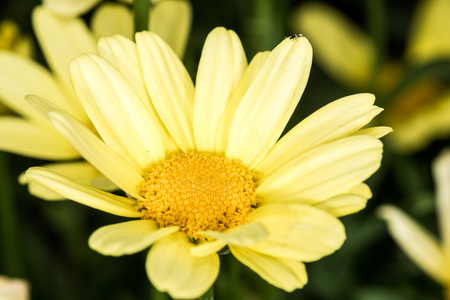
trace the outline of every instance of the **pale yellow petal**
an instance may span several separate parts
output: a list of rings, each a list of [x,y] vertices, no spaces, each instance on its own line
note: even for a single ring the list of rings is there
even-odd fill
[[[58,163],[54,163],[41,166],[46,169],[62,175],[70,179],[80,183],[85,184],[104,191],[113,191],[119,188],[92,166],[92,165],[85,161],[76,161],[78,162]],[[28,185],[29,192],[35,196],[47,200],[60,200],[64,199],[62,196],[40,185],[36,182],[32,181]]]
[[[252,222],[231,229],[223,232],[213,231],[199,231],[198,234],[206,237],[215,239],[219,239],[231,244],[238,246],[249,246],[257,243],[263,240],[268,236],[268,232],[265,226],[261,223],[256,222]]]
[[[394,131],[393,130],[391,127],[383,126],[379,126],[375,127],[372,127],[359,130],[352,135],[369,135],[375,138],[381,138],[386,135]]]
[[[34,181],[64,197],[90,207],[115,215],[127,217],[137,217],[141,216],[141,213],[135,210],[135,200],[125,197],[118,196],[110,193],[99,190],[94,188],[74,181],[66,177],[40,167],[34,167],[27,170],[21,178],[23,184]]]
[[[129,39],[119,35],[113,35],[115,36],[100,39],[98,43],[98,50],[101,57],[119,70],[133,87],[141,99],[145,100],[146,104],[150,107],[149,99],[142,76],[142,72],[137,51],[136,44]]]
[[[43,116],[25,101],[24,97],[29,94],[36,94],[51,100],[57,105],[75,115],[83,108],[72,95],[65,92],[55,77],[51,75],[49,71],[29,58],[18,55],[8,51],[0,51],[0,95],[1,101],[14,111],[23,116],[50,128],[52,127]]]
[[[53,12],[65,17],[72,17],[80,15],[86,13],[98,3],[102,0],[43,0],[42,2],[44,6]]]
[[[270,199],[270,201],[281,201],[301,199],[319,200],[324,200],[344,192],[365,180],[369,177],[379,168],[382,156],[382,144],[379,140],[369,136],[351,136],[326,144],[314,148],[287,163],[272,174],[263,178],[261,183],[257,190],[258,195],[265,199]]]
[[[218,27],[209,34],[205,42],[202,53],[197,73],[194,105],[193,118],[193,126],[196,145],[199,151],[213,152],[215,148],[216,131],[227,104],[247,65],[245,54],[239,38],[234,31],[228,30],[222,27]]]
[[[175,0],[166,0],[158,3],[152,8],[149,23],[150,21],[149,29],[161,37],[169,44],[177,55],[181,58],[183,57],[191,28],[192,20],[192,6],[190,1],[182,0],[183,1]]]
[[[447,269],[444,254],[438,243],[437,239],[429,232],[404,213],[399,209],[391,205],[384,205],[379,208],[378,212],[380,217],[387,221],[388,228],[393,238],[405,253],[424,271],[435,280],[443,284],[450,281],[450,274]]]
[[[52,160],[61,160],[78,158],[80,155],[57,131],[50,127],[41,127],[41,126],[17,117],[9,116],[2,116],[0,119],[0,150],[41,159]]]
[[[218,252],[227,246],[227,242],[226,242],[222,240],[216,240],[209,242],[205,242],[195,246],[190,249],[190,253],[194,256],[199,257],[201,257],[213,254]]]
[[[339,195],[318,203],[314,207],[321,209],[334,216],[339,217],[355,213],[365,208],[368,199],[364,197],[358,195],[354,195],[350,194],[351,195]]]
[[[304,264],[296,260],[287,259],[270,256],[255,252],[249,249],[231,246],[229,247],[232,253],[236,258],[255,272],[269,283],[288,292],[291,292],[296,289],[302,288],[308,281],[306,270]]]
[[[145,82],[148,92],[159,115],[164,124],[181,149],[185,152],[195,149],[195,145],[192,126],[193,103],[194,97],[194,85],[187,71],[182,63],[170,47],[160,38],[156,35],[150,32],[141,32],[136,34],[136,39],[139,56]]]
[[[291,26],[295,31],[302,33],[310,40],[314,50],[315,62],[317,62],[337,80],[351,87],[356,88],[364,87],[368,85],[373,67],[375,62],[375,47],[374,43],[367,34],[360,29],[341,13],[330,6],[319,2],[311,2],[300,6],[292,13]]]
[[[207,242],[191,249],[191,254],[195,256],[205,256],[216,252],[225,246],[226,244],[240,246],[250,246],[264,240],[268,236],[268,231],[262,223],[256,222],[252,222],[231,229],[223,232],[211,231],[200,231],[196,233],[205,237],[214,239],[214,242]],[[222,241],[217,243],[216,240]]]
[[[56,129],[74,146],[82,156],[120,188],[133,197],[138,198],[137,187],[143,180],[141,174],[142,170],[134,169],[131,164],[96,137],[94,133],[80,123],[66,115],[59,112],[50,112],[49,116]]]
[[[218,126],[216,133],[216,141],[215,152],[219,153],[223,153],[225,151],[228,141],[228,137],[231,126],[231,123],[236,110],[243,96],[254,79],[265,60],[269,56],[270,51],[263,52],[257,53],[248,66],[243,75],[241,79],[232,96],[228,102],[224,112],[221,117]]]
[[[179,148],[165,127],[158,115],[148,95],[142,75],[142,72],[137,51],[136,44],[130,40],[121,36],[117,35],[110,38],[102,38],[99,42],[99,52],[101,56],[118,69],[123,74],[125,78],[133,87],[146,106],[152,117],[158,127],[158,130],[162,135],[167,153],[172,153],[177,152]]]
[[[119,71],[103,59],[97,56],[87,54],[74,59],[70,65],[70,71],[75,91],[98,132],[104,141],[114,150],[142,170],[166,156],[162,138],[155,121],[143,101],[139,97],[133,88]]]
[[[126,6],[122,4],[116,3],[107,3],[109,2],[103,4],[98,8],[95,11],[92,16],[91,24],[92,30],[96,38],[98,39],[102,37],[109,37],[117,34],[125,37],[129,39],[133,39],[134,30],[133,15],[131,10]]]
[[[368,185],[364,183],[359,183],[361,184],[356,185],[345,192],[342,194],[349,194],[358,195],[362,197],[369,198],[373,197],[372,196],[372,193],[369,186]]]
[[[341,222],[335,217],[319,209],[313,207],[292,202],[282,204],[278,203],[265,205],[258,208],[249,215],[249,221],[260,222],[270,231],[268,237],[263,241],[249,247],[253,250],[269,255],[291,259],[306,261],[314,261],[332,253],[341,247],[345,239],[345,229]]]
[[[450,267],[450,219],[448,215],[450,211],[450,148],[445,148],[433,162],[433,176],[435,181],[436,187],[437,209],[437,213],[439,217],[440,229],[441,234],[443,243],[443,247],[447,260],[448,267]]]
[[[150,220],[136,220],[105,226],[98,229],[89,237],[89,245],[91,248],[104,255],[119,256],[136,253],[143,250],[151,245],[158,240],[178,231],[178,227],[168,227],[160,229],[158,224],[154,221]]]
[[[396,124],[394,124],[394,132],[388,136],[390,144],[396,148],[394,150],[405,153],[411,153],[420,150],[424,148],[435,139],[450,137],[450,90],[448,90],[434,99],[433,103],[416,111]]]
[[[447,0],[423,0],[418,2],[412,24],[410,28],[409,41],[406,56],[410,63],[415,64],[419,64],[428,62],[434,59],[450,59],[450,43],[448,37],[448,33],[450,30],[450,2]]]
[[[258,167],[257,170],[263,173],[267,176],[279,167],[312,148],[318,145],[336,140],[349,135],[353,133],[371,121],[373,117],[383,110],[373,105],[375,98],[373,94],[356,94],[351,96],[345,97],[332,102],[313,113],[298,124],[278,141],[274,147]]]
[[[152,247],[147,258],[146,265],[147,273],[153,285],[160,291],[166,291],[172,298],[181,299],[188,299],[197,298],[204,294],[215,281],[219,272],[219,257],[216,253],[202,257],[195,257],[190,254],[190,248],[194,247],[185,234],[178,232],[166,237],[156,242]]]
[[[287,38],[274,49],[265,60],[263,65],[243,96],[235,112],[228,137],[229,141],[225,152],[227,157],[238,158],[246,165],[253,168],[260,163],[279,138],[300,99],[307,82],[312,60],[312,51],[311,46],[306,38],[301,37],[293,39]]]
[[[47,62],[53,71],[58,77],[66,89],[68,93],[73,93],[68,70],[69,62],[75,57],[87,52],[96,53],[96,41],[93,35],[82,20],[77,18],[65,18],[57,15],[40,6],[34,8],[32,17],[34,30],[46,58]],[[79,111],[80,115],[82,115],[82,111]]]
[[[140,197],[136,192],[136,187],[140,184],[143,179],[140,173],[144,170],[137,169],[109,147],[102,141],[90,130],[72,116],[56,107],[44,99],[37,96],[28,96],[27,99],[33,106],[47,116],[55,127],[72,145],[79,153],[97,169],[128,194],[136,198]]]
[[[334,216],[339,217],[354,213],[359,211],[365,208],[368,199],[372,198],[372,194],[369,187],[365,183],[361,183],[347,191],[341,194],[331,198],[327,199],[316,204],[314,206],[323,210]]]

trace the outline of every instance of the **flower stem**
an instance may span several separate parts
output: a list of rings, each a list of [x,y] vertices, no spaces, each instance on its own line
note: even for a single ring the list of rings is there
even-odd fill
[[[144,30],[148,30],[149,19],[150,11],[150,1],[148,0],[134,0],[134,28],[135,32],[139,32]]]
[[[214,293],[213,284],[205,294],[198,298],[198,300],[214,300]]]

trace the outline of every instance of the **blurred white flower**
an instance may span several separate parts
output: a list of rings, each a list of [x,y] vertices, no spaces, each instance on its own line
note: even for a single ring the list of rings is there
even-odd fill
[[[4,276],[0,276],[0,300],[26,300],[30,299],[29,292],[29,284],[25,281],[21,279],[11,278]]]

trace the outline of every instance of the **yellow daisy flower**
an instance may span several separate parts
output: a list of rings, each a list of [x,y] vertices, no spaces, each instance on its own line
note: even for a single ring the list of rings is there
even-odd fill
[[[55,14],[44,7],[36,7],[33,12],[32,19],[35,32],[51,70],[47,70],[33,60],[8,51],[0,51],[0,99],[8,107],[16,112],[18,116],[0,116],[0,150],[37,158],[55,161],[66,161],[80,158],[80,154],[56,131],[46,119],[24,100],[24,96],[28,94],[37,94],[52,100],[58,106],[69,112],[86,125],[93,126],[78,100],[73,90],[69,77],[68,66],[71,59],[84,53],[97,53],[97,39],[81,19],[62,17]],[[104,190],[113,190],[117,188],[91,165],[84,161],[55,163],[47,166],[57,172]],[[49,200],[61,199],[61,196],[38,185],[32,183],[29,188],[31,193]],[[172,19],[168,19],[158,26],[166,25],[172,28]],[[95,22],[107,26],[108,22],[102,22],[105,18],[101,17]],[[176,15],[183,11],[175,10],[172,12]],[[178,49],[180,54],[184,50],[184,46]],[[111,8],[112,3],[105,8]],[[109,30],[107,34],[114,34]]]
[[[435,236],[399,209],[391,205],[384,205],[378,209],[380,217],[387,221],[389,231],[394,239],[406,254],[426,273],[433,279],[444,287],[447,297],[445,298],[450,300],[450,219],[447,215],[450,210],[450,149],[446,149],[438,156],[433,164],[433,170],[436,186],[437,210],[441,232],[441,242],[439,242]]]
[[[64,17],[74,17],[84,14],[98,6],[93,13],[91,24],[95,36],[99,38],[120,34],[132,40],[134,33],[133,13],[131,9],[132,0],[125,0],[118,3],[110,2],[106,2],[99,4],[103,0],[43,0],[43,6],[55,13]],[[148,0],[152,3],[149,15],[148,29],[156,33],[169,43],[177,54],[182,57],[187,43],[187,39],[189,35],[192,19],[192,7],[190,1],[186,0]]]
[[[25,35],[21,34],[20,30],[18,26],[14,21],[10,20],[4,20],[0,22],[0,50],[7,50],[15,52],[25,56],[29,57],[33,56],[33,44],[30,36]]]
[[[102,254],[117,256],[135,253],[151,246],[146,263],[147,274],[156,288],[168,292],[173,298],[195,298],[205,293],[215,280],[219,271],[218,251],[229,249],[234,256],[270,283],[288,292],[301,287],[308,281],[303,262],[314,261],[337,250],[345,240],[344,227],[337,217],[358,211],[364,207],[371,194],[369,187],[362,182],[378,169],[382,155],[382,144],[378,139],[391,130],[385,127],[360,129],[382,110],[374,105],[374,95],[360,94],[340,99],[315,112],[279,139],[305,88],[312,60],[312,48],[305,37],[286,38],[272,51],[257,54],[248,65],[240,40],[235,32],[217,27],[207,37],[200,60],[195,86],[182,63],[168,45],[153,32],[141,32],[136,34],[136,43],[119,36],[100,40],[100,56],[87,54],[74,59],[69,66],[75,92],[97,130],[98,135],[67,112],[41,97],[33,95],[26,97],[86,159],[126,193],[128,197],[114,195],[74,181],[44,168],[31,168],[25,173],[24,182],[36,182],[72,200],[109,213],[139,219],[101,227],[89,237],[89,246]]]
[[[319,2],[313,2],[301,5],[292,13],[291,27],[307,35],[316,50],[316,57],[319,64],[335,79],[345,85],[357,91],[366,90],[374,88],[381,94],[388,95],[393,92],[408,69],[415,68],[433,61],[450,58],[450,44],[448,40],[448,33],[450,29],[450,2],[446,0],[424,0],[419,2],[412,20],[410,34],[404,56],[402,61],[391,61],[382,66],[378,65],[375,41],[365,32],[350,21],[342,13],[327,5]],[[386,108],[385,122],[396,130],[389,137],[389,141],[396,150],[403,152],[414,152],[422,149],[435,139],[450,136],[450,91],[439,79],[428,76],[403,89],[391,102],[390,106]]]

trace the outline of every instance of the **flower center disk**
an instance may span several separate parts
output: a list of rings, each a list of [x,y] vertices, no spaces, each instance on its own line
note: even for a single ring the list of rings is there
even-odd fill
[[[247,223],[247,215],[256,208],[257,200],[255,193],[256,186],[255,174],[246,169],[239,161],[231,160],[222,156],[198,152],[193,152],[186,154],[175,154],[158,165],[152,167],[144,176],[144,180],[140,187],[140,195],[146,200],[138,200],[136,209],[144,213],[141,219],[148,219],[156,221],[161,227],[178,226],[180,231],[185,233],[192,238],[202,238],[195,233],[199,231],[223,231]]]

